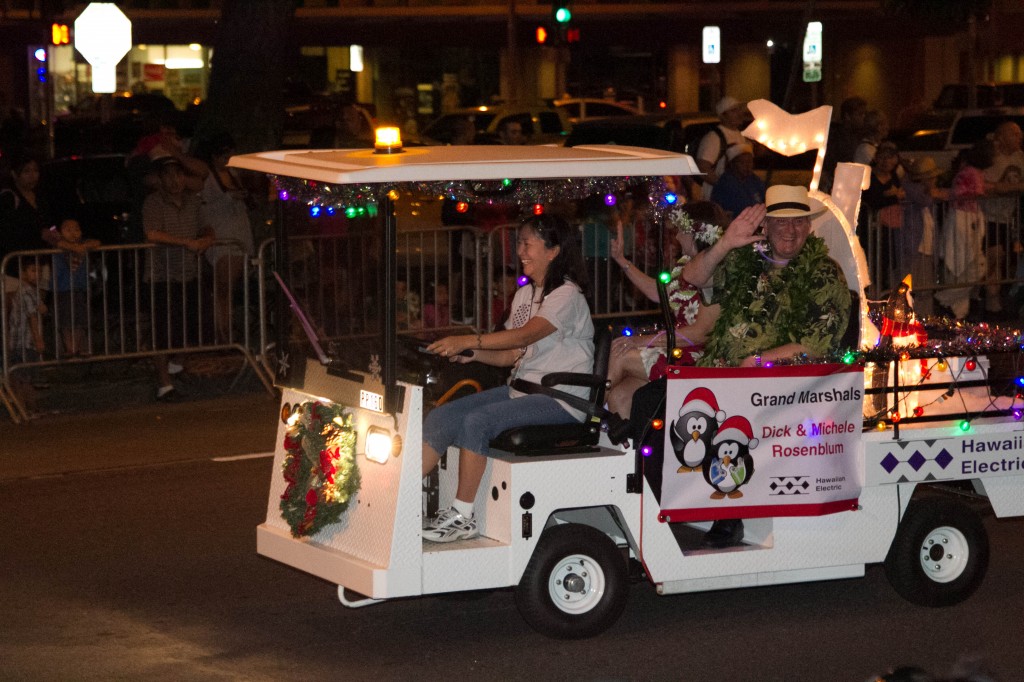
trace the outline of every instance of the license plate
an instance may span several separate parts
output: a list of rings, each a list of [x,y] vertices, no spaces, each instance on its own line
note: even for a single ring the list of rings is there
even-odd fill
[[[360,390],[360,397],[359,402],[361,408],[367,409],[378,412],[383,412],[383,396],[366,390]]]

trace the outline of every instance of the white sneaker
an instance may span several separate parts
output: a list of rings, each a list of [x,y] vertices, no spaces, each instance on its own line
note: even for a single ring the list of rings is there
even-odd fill
[[[477,523],[474,518],[467,518],[453,508],[439,511],[434,518],[429,521],[422,534],[424,540],[432,542],[444,543],[476,537],[478,533]]]
[[[167,365],[167,370],[168,374],[173,375],[177,374],[182,372],[184,368],[181,364],[171,361],[169,361]]]

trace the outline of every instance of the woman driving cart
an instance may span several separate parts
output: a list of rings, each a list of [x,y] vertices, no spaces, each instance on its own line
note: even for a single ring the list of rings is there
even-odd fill
[[[517,379],[539,384],[544,375],[554,372],[589,372],[593,371],[594,331],[584,293],[588,281],[577,236],[564,219],[551,215],[529,217],[520,227],[516,250],[529,284],[521,287],[514,297],[506,330],[483,334],[448,336],[428,345],[428,350],[457,362],[477,361],[496,366],[513,367],[509,383],[447,403],[430,412],[423,424],[423,472],[425,476],[437,466],[441,455],[452,445],[459,447],[458,487],[452,507],[441,511],[425,525],[422,538],[435,542],[450,542],[477,536],[478,530],[472,507],[485,468],[491,440],[507,429],[530,425],[581,422],[583,414],[550,395],[523,393],[510,386]],[[567,386],[559,389],[585,398],[588,388]]]

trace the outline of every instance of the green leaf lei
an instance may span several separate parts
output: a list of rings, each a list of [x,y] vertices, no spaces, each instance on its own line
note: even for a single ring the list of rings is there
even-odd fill
[[[842,272],[829,256],[824,240],[811,234],[798,255],[783,268],[774,268],[770,256],[770,248],[763,244],[732,251],[715,274],[715,301],[721,304],[722,310],[706,344],[706,351],[700,363],[704,366],[736,366],[746,357],[789,343],[801,343],[817,355],[825,355],[846,328],[849,312],[849,294]]]
[[[286,453],[283,465],[283,475],[288,485],[281,497],[280,510],[294,537],[313,535],[325,526],[337,522],[360,487],[360,475],[355,457],[356,436],[352,415],[339,405],[308,401],[297,405],[289,418],[283,445]]]

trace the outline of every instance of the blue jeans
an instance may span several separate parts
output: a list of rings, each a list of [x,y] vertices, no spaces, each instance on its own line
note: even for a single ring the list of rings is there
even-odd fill
[[[491,440],[507,429],[530,425],[573,423],[578,421],[554,399],[548,395],[532,394],[515,398],[509,397],[509,386],[500,386],[449,402],[431,411],[423,422],[423,442],[431,447],[440,455],[444,455],[448,447],[453,445],[485,456],[489,455],[489,444]]]

